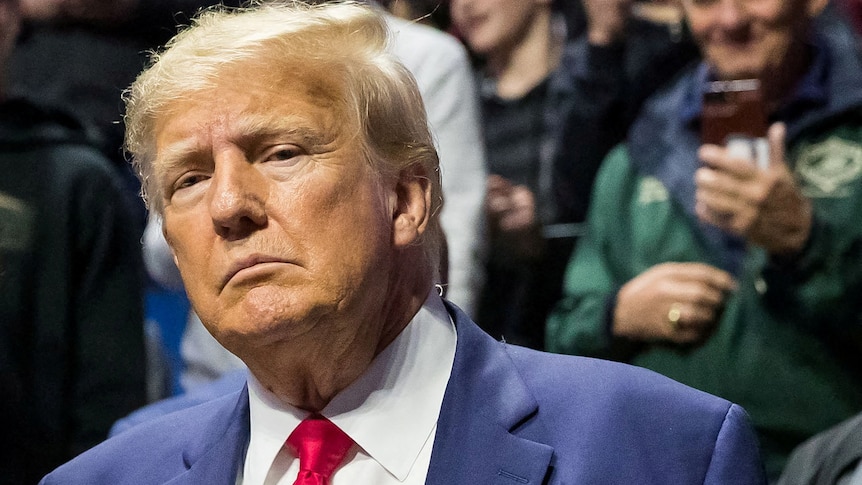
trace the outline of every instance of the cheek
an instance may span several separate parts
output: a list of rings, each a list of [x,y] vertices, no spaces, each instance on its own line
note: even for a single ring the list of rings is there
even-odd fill
[[[769,31],[764,35],[764,40],[759,53],[762,58],[764,63],[773,64],[783,63],[792,43],[792,38],[793,34],[782,28]]]
[[[465,2],[457,0],[453,0],[450,4],[450,9],[451,19],[455,26],[459,27],[463,26],[465,13]]]
[[[202,220],[198,218],[183,216],[174,216],[165,219],[165,232],[166,238],[174,253],[176,262],[186,287],[191,293],[196,285],[201,287],[203,282],[208,281],[207,277],[209,269],[208,263],[211,259],[211,249],[206,242],[210,240],[207,231],[212,232],[212,224],[210,220]]]
[[[309,222],[306,227],[320,228],[314,231],[307,231],[308,236],[317,238],[318,245],[326,251],[347,258],[352,255],[359,257],[363,253],[388,241],[389,237],[388,230],[390,219],[380,200],[373,199],[372,194],[361,194],[353,193],[354,197],[346,197],[340,200],[333,202],[320,211],[315,220]]]
[[[270,206],[277,214],[278,224],[282,226],[308,250],[320,254],[332,254],[346,257],[357,252],[372,240],[379,240],[389,218],[384,198],[380,196],[380,189],[375,183],[364,178],[361,174],[352,173],[347,176],[303,187],[283,187],[272,194]]]
[[[343,254],[357,253],[356,257],[369,258],[368,253],[381,251],[390,242],[392,218],[385,199],[373,187],[351,187],[351,196],[345,198],[333,207],[327,214],[328,219],[327,225],[332,231],[327,241],[321,243],[328,245],[333,251]]]
[[[707,47],[709,38],[714,29],[713,24],[715,23],[711,20],[712,16],[695,10],[694,7],[690,7],[685,13],[685,18],[692,36],[698,45],[699,44],[702,48]]]
[[[702,22],[691,21],[690,19],[689,24],[689,28],[692,36],[696,43],[703,48],[707,45],[708,35],[709,30],[707,25]]]

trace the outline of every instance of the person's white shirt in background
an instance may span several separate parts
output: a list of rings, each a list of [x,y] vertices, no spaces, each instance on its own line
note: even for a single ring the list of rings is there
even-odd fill
[[[487,170],[475,79],[466,50],[457,39],[434,28],[387,15],[388,24],[393,35],[393,51],[416,78],[427,112],[429,124],[436,141],[442,175],[443,192],[445,200],[441,220],[448,246],[448,283],[445,293],[446,298],[456,304],[470,316],[474,318],[479,295],[484,283],[485,229],[483,209]]]

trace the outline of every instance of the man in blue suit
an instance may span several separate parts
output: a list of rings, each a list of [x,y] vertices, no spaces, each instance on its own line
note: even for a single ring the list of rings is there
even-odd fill
[[[574,484],[578,483],[763,484],[757,441],[742,408],[641,369],[603,361],[546,354],[494,341],[437,293],[443,238],[438,219],[442,199],[438,161],[415,81],[386,48],[386,25],[374,10],[354,4],[303,5],[295,3],[205,13],[175,40],[134,83],[127,97],[127,146],[140,173],[151,208],[163,217],[163,227],[195,310],[214,337],[249,366],[248,384],[235,393],[149,421],[110,439],[46,476],[44,484],[390,484]],[[327,470],[314,466],[319,461],[331,462]]]

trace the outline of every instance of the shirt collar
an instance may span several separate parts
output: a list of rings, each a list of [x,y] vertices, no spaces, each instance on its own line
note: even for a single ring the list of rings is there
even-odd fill
[[[373,459],[402,482],[407,476],[425,444],[433,435],[454,359],[456,340],[455,328],[439,296],[432,290],[421,309],[396,339],[376,357],[367,370],[354,382],[335,397],[321,413],[346,433]],[[309,413],[282,403],[254,378],[249,376],[249,391],[252,440],[259,440],[255,445],[260,463],[271,464],[289,435]]]

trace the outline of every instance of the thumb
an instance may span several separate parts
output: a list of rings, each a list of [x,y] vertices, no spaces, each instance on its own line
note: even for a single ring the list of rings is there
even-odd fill
[[[778,122],[770,125],[767,135],[769,147],[769,167],[773,169],[781,167],[786,167],[785,149],[786,127],[784,123]]]

